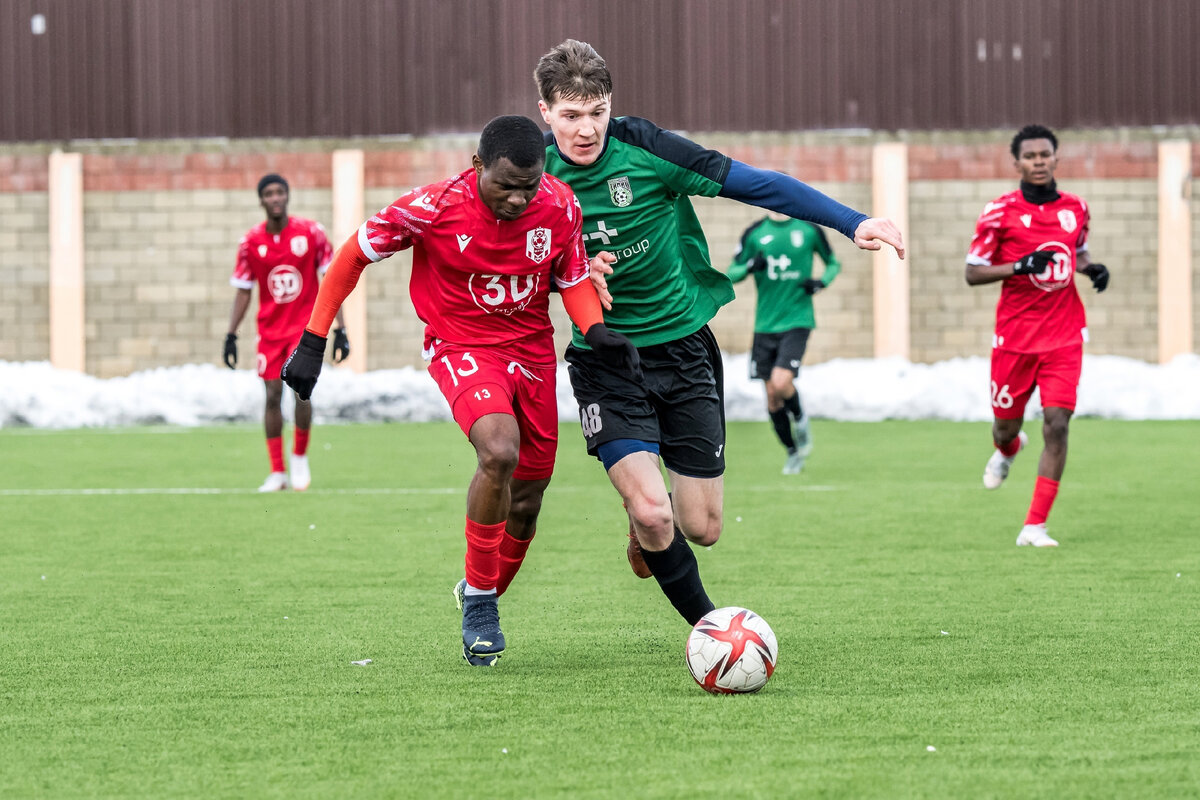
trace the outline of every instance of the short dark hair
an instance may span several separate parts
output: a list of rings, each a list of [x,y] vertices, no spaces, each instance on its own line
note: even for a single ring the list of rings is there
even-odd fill
[[[1010,149],[1014,159],[1020,159],[1020,146],[1023,141],[1033,139],[1048,139],[1051,143],[1054,150],[1057,151],[1058,143],[1056,136],[1048,127],[1038,124],[1031,124],[1025,126],[1015,134],[1011,142]]]
[[[477,154],[484,165],[490,167],[500,158],[506,158],[515,166],[523,169],[533,167],[544,163],[546,147],[542,131],[532,119],[519,115],[507,115],[494,118],[486,125],[481,134]]]
[[[612,80],[605,61],[590,44],[569,38],[552,49],[540,58],[534,72],[534,76],[541,100],[551,106],[555,100],[588,100],[609,96],[612,92]]]
[[[278,174],[274,173],[270,173],[262,177],[259,181],[257,187],[257,192],[260,199],[261,199],[265,190],[269,185],[276,184],[281,184],[286,192],[290,193],[290,189],[286,180]]]

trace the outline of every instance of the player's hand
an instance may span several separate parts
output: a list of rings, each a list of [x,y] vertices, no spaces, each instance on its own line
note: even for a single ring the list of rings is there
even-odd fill
[[[899,228],[890,219],[880,218],[869,218],[860,223],[855,232],[854,242],[860,249],[871,250],[880,250],[883,244],[891,245],[896,251],[900,259],[904,259],[906,251]]]
[[[1017,275],[1038,274],[1044,271],[1053,260],[1057,252],[1049,250],[1037,250],[1020,259],[1014,263],[1013,273]]]
[[[638,350],[627,337],[610,329],[603,323],[596,323],[590,327],[583,338],[602,360],[617,370],[631,376],[636,381],[640,382],[643,378]]]
[[[281,371],[281,379],[298,394],[299,399],[306,401],[310,399],[320,373],[324,357],[327,339],[305,329],[298,345],[288,358]]]
[[[345,327],[339,327],[334,330],[333,354],[335,363],[340,363],[346,359],[350,353],[350,345]]]
[[[1092,263],[1085,267],[1080,271],[1091,279],[1094,288],[1098,293],[1105,291],[1109,282],[1109,272],[1106,266],[1100,263]]]
[[[231,369],[236,369],[236,364],[238,359],[237,346],[237,335],[234,333],[228,333],[225,339],[223,357],[224,363]]]
[[[822,290],[827,286],[823,280],[812,278],[808,278],[803,283],[803,288],[806,293],[810,295],[814,295]]]
[[[606,276],[613,273],[612,263],[616,263],[617,257],[608,251],[601,251],[589,261],[590,268],[589,277],[605,310],[612,310],[612,295],[608,292]]]
[[[760,253],[756,255],[750,264],[747,270],[747,274],[766,270],[768,263],[766,257]]]

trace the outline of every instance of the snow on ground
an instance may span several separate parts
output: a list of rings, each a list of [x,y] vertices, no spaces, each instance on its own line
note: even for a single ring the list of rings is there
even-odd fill
[[[52,368],[47,362],[0,362],[0,427],[66,428],[156,424],[188,426],[262,419],[262,382],[249,370],[233,371],[210,364],[154,369],[107,380]],[[976,421],[991,420],[989,366],[986,358],[976,357],[919,365],[899,359],[838,359],[804,368],[799,382],[805,407],[813,416],[840,420],[929,419]],[[1191,353],[1162,366],[1115,356],[1085,356],[1077,414],[1116,419],[1200,419],[1200,356]],[[449,420],[449,411],[431,379],[423,371],[407,368],[358,374],[326,366],[313,398],[317,422]],[[731,420],[766,420],[763,383],[747,379],[747,354],[725,356],[727,418]],[[559,419],[575,420],[577,412],[563,364],[559,366]],[[1036,394],[1026,417],[1035,418],[1040,412]],[[285,413],[290,414],[290,400],[285,400]]]

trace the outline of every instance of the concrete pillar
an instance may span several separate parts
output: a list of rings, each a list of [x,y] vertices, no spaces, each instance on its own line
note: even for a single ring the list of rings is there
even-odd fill
[[[1178,355],[1193,352],[1192,266],[1192,223],[1190,209],[1191,169],[1191,143],[1187,141],[1163,141],[1158,145],[1158,311],[1159,362],[1164,364]]]
[[[49,239],[49,319],[51,364],[56,368],[83,372],[85,368],[85,340],[82,154],[55,152],[50,155],[48,173]]]
[[[906,262],[901,260],[892,248],[886,245],[873,254],[874,326],[874,353],[877,358],[895,356],[910,359],[910,333],[909,274]],[[898,225],[907,247],[909,243],[908,210],[907,145],[903,143],[879,143],[872,148],[872,216],[888,218]]]
[[[332,153],[332,193],[333,221],[332,236],[335,248],[339,246],[358,229],[364,218],[364,156],[362,150],[337,150]],[[359,373],[367,370],[368,343],[366,286],[368,271],[362,272],[358,285],[343,303],[343,313],[351,344],[351,352],[343,366]]]

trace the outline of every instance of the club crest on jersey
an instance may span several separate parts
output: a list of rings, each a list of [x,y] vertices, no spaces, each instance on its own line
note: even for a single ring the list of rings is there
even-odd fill
[[[1073,232],[1077,226],[1077,220],[1074,212],[1068,209],[1063,209],[1058,212],[1058,219],[1063,230],[1068,233]]]
[[[303,236],[296,236],[291,238],[290,243],[290,248],[293,254],[300,258],[308,252],[308,239]]]
[[[526,255],[532,261],[539,264],[550,255],[551,247],[551,229],[540,227],[530,230],[527,234],[527,246]]]
[[[257,247],[259,258],[265,258],[269,247],[265,244],[261,244]]]
[[[628,207],[633,201],[633,196],[628,176],[618,177],[607,181],[611,200],[616,207]]]
[[[268,275],[267,284],[270,293],[276,304],[290,303],[298,298],[303,286],[303,280],[300,272],[294,265],[282,264],[273,268]]]

